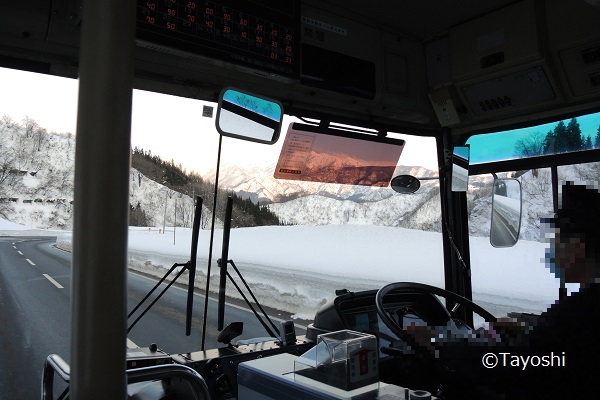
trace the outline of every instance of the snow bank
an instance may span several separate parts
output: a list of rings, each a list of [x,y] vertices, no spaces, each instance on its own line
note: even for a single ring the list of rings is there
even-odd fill
[[[51,236],[62,233],[62,231],[55,231],[35,228],[8,221],[4,219],[0,218],[0,237],[3,236]]]
[[[443,287],[442,243],[441,234],[400,228],[356,225],[311,226],[301,226],[243,228],[231,230],[229,259],[233,259],[262,304],[293,313],[302,318],[312,318],[317,309],[327,300],[335,296],[335,290],[344,288],[355,291],[378,288],[392,281],[415,281]],[[546,244],[521,240],[513,249],[494,249],[486,238],[471,238],[474,299],[499,316],[514,310],[541,312],[557,297],[558,284],[542,262]],[[131,269],[161,277],[174,263],[185,263],[190,257],[191,230],[182,228],[168,229],[166,235],[147,228],[131,228],[129,236],[129,265]],[[199,238],[196,287],[205,289],[210,231],[201,230]],[[218,269],[215,260],[221,257],[222,231],[216,230],[214,240],[211,267],[211,290],[216,291],[218,287]],[[228,283],[228,296],[240,297],[232,285]],[[181,282],[188,282],[185,273]],[[68,237],[64,236],[59,239],[64,242]],[[532,289],[532,281],[537,286]]]
[[[329,225],[325,226],[280,226],[233,229],[231,233],[229,258],[233,260],[263,305],[294,313],[297,318],[311,319],[322,304],[335,296],[335,290],[345,288],[351,291],[374,289],[395,281],[414,281],[443,287],[442,240],[439,233],[389,227],[356,225]],[[521,240],[515,247],[504,249],[492,248],[488,239],[472,237],[470,241],[474,300],[498,316],[510,311],[542,312],[558,295],[558,282],[550,273],[543,261],[546,244]],[[186,263],[190,258],[191,228],[168,228],[165,234],[154,228],[129,228],[129,269],[161,277],[174,263]],[[198,248],[196,287],[205,289],[210,232],[201,229]],[[216,230],[214,238],[211,266],[211,291],[218,291],[218,270],[216,259],[221,257],[222,231]],[[56,246],[70,251],[71,234],[64,232],[57,237]],[[240,297],[232,284],[228,284],[228,296]],[[187,282],[187,272],[181,278],[183,283]],[[11,232],[28,232],[22,229]],[[2,224],[0,230],[10,225]]]

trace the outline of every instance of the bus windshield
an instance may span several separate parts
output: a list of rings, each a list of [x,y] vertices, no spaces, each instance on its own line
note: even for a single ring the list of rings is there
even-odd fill
[[[292,319],[304,331],[322,305],[336,297],[336,290],[361,291],[375,289],[393,281],[412,281],[443,287],[444,278],[439,176],[435,138],[389,132],[386,140],[402,143],[390,176],[409,175],[424,179],[414,194],[400,194],[391,189],[389,181],[373,186],[278,179],[274,177],[289,126],[300,121],[285,115],[281,138],[273,146],[223,136],[219,155],[219,138],[214,119],[199,117],[200,109],[217,105],[135,90],[131,150],[129,231],[128,235],[129,311],[141,300],[152,282],[162,277],[173,264],[188,261],[191,240],[194,200],[198,195],[203,201],[198,248],[196,290],[205,290],[209,253],[212,249],[210,291],[215,294],[219,288],[217,262],[221,255],[225,209],[228,196],[234,199],[229,255],[259,300],[277,320]],[[31,335],[35,348],[20,365],[22,376],[36,376],[48,353],[58,353],[69,363],[69,295],[73,216],[73,163],[77,136],[40,112],[40,123],[34,120],[35,107],[24,98],[21,110],[15,100],[0,122],[5,156],[14,168],[2,186],[2,234],[14,237],[1,242],[35,263],[31,278],[14,277],[10,284],[25,317],[23,324],[39,313],[38,303],[53,305],[45,311],[47,321],[64,321],[38,332],[20,323],[14,326],[14,333]],[[177,292],[165,296],[127,335],[130,349],[156,342],[165,353],[174,354],[198,350],[201,345],[202,298],[196,301],[192,336],[183,337],[183,302],[177,303]],[[68,88],[73,81],[2,70],[5,79],[18,87],[33,79]],[[248,313],[242,340],[269,335]],[[39,92],[41,110],[54,101],[56,91]],[[205,344],[207,348],[219,347],[210,320]],[[230,283],[226,295],[241,308],[242,297]],[[53,271],[43,267],[48,253],[61,261]],[[149,117],[170,108],[172,121],[157,121]],[[35,303],[27,303],[35,285],[45,285]],[[336,162],[321,157],[319,168],[337,170]],[[56,111],[63,121],[73,121],[75,110]],[[233,322],[240,310],[226,308],[225,323]],[[218,168],[217,203],[213,205]],[[41,243],[45,251],[39,255],[36,243]],[[22,391],[23,387],[16,385],[9,390]],[[65,102],[73,101],[65,90]],[[52,350],[40,342],[54,344]],[[11,362],[4,358],[5,368]]]
[[[599,0],[507,0],[469,1],[463,8],[445,0],[412,1],[308,0],[272,1],[198,0],[35,0],[0,4],[0,399],[218,399],[280,398],[282,393],[323,398],[431,398],[444,399],[594,397],[596,375],[587,365],[599,352],[594,323],[600,316],[598,221],[600,158],[600,6]],[[545,368],[545,359],[566,368]]]

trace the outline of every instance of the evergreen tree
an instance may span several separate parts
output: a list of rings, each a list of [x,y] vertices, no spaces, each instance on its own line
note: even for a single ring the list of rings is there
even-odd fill
[[[149,226],[150,224],[147,216],[145,212],[142,208],[139,201],[135,208],[130,203],[129,222],[129,226]]]
[[[568,144],[568,140],[567,139],[568,135],[567,128],[563,121],[559,121],[555,128],[553,133],[554,141],[554,153],[558,153],[566,151]]]
[[[543,154],[552,154],[556,152],[556,147],[557,149],[556,142],[556,127],[555,130],[551,131],[548,132],[544,140],[543,147]]]
[[[592,149],[593,147],[592,141],[590,136],[586,136],[586,138],[584,142],[583,149],[586,150]]]
[[[580,150],[584,148],[584,141],[579,124],[575,118],[572,118],[566,126],[563,121],[559,121],[553,131],[548,132],[543,144],[543,154],[550,154]]]
[[[584,142],[579,124],[576,119],[577,118],[572,118],[566,128],[566,138],[565,149],[562,151],[575,151],[583,149]]]
[[[205,181],[196,173],[192,172],[188,173],[173,159],[164,162],[158,155],[152,155],[151,151],[146,151],[135,146],[132,153],[132,166],[149,178],[166,186],[174,191],[192,196],[200,196],[204,198],[204,203],[209,209],[213,207],[212,201],[206,201],[213,198],[214,192],[214,183]],[[255,204],[249,199],[244,199],[233,192],[218,188],[216,212],[218,219],[224,219],[226,200],[229,195],[233,198],[233,208],[232,226],[237,227],[247,227],[265,225],[277,225],[281,223],[276,215],[260,204]],[[138,218],[143,221],[144,216],[139,215],[140,210],[132,206],[130,212],[134,219]],[[135,222],[140,224],[143,222]]]
[[[595,146],[596,148],[600,148],[600,127],[599,125],[595,139]]]

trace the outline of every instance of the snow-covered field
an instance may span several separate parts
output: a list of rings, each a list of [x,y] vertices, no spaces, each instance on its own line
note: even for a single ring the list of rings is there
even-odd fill
[[[329,225],[243,228],[231,230],[229,258],[234,260],[262,304],[293,313],[300,318],[311,319],[320,305],[335,295],[335,290],[345,288],[354,291],[380,287],[387,283],[397,281],[415,281],[443,287],[442,252],[441,234],[400,228],[357,225]],[[472,275],[475,301],[495,314],[504,315],[508,310],[542,312],[558,295],[558,282],[544,265],[543,258],[546,245],[538,242],[520,241],[514,248],[500,249],[491,247],[488,239],[472,237],[470,242],[473,271]],[[172,227],[163,235],[154,228],[129,228],[129,265],[131,269],[160,276],[175,263],[185,263],[190,257],[191,230],[177,227],[174,235]],[[199,237],[197,286],[204,289],[208,259],[209,231],[202,230]],[[44,230],[32,230],[0,219],[0,235],[17,235],[44,234]],[[218,289],[218,270],[215,260],[221,256],[221,231],[216,230],[214,239],[211,281],[211,291]],[[57,237],[57,246],[70,250],[71,234],[64,232]],[[228,294],[237,297],[234,286],[228,284]],[[56,235],[56,231],[45,234]]]

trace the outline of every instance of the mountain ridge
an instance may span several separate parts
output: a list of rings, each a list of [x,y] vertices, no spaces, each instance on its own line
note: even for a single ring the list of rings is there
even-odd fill
[[[233,217],[245,218],[244,204],[271,212],[284,224],[369,224],[435,231],[442,231],[438,179],[423,180],[420,190],[410,195],[399,195],[390,188],[330,184],[274,179],[275,162],[241,166],[222,164],[221,169],[220,187],[224,189],[217,210],[222,213],[226,193],[240,197],[242,206]],[[0,154],[0,215],[10,221],[33,227],[72,229],[74,153],[74,136],[47,132],[42,128],[34,126],[31,130],[3,116],[0,120],[0,145],[3,150]],[[147,177],[136,168],[131,168],[130,204],[147,214],[147,225],[160,229],[164,226],[191,226],[193,210],[193,196],[200,193],[181,193]],[[522,220],[521,238],[539,241],[539,218],[552,212],[552,201],[550,193],[551,175],[548,169],[499,174],[499,176],[518,176],[523,189],[525,214]],[[470,176],[470,189],[467,193],[467,207],[469,214],[469,235],[474,236],[488,236],[491,214],[492,175]],[[559,180],[596,180],[600,173],[600,163],[559,167]],[[396,168],[395,175],[407,174],[419,177],[435,177],[437,172],[413,165]],[[204,228],[208,227],[211,211],[204,206],[202,219]],[[213,197],[204,193],[205,202],[210,202]],[[202,176],[211,176],[215,171],[207,171]],[[223,226],[218,217],[216,226]]]

